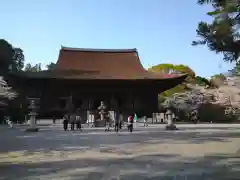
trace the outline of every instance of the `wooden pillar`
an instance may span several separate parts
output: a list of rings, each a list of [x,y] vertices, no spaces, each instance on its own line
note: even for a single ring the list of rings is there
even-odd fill
[[[71,95],[67,97],[66,109],[68,114],[69,114],[73,113],[74,109],[72,99],[72,95],[70,94]]]
[[[131,103],[132,109],[132,111],[135,112],[135,98],[133,92],[131,94],[131,101],[132,105]],[[132,112],[131,111],[131,113],[132,113]]]
[[[136,111],[135,106],[135,98],[133,94],[132,97],[132,109],[134,113]]]
[[[116,99],[115,95],[111,95],[111,97],[109,105],[110,106],[110,110],[115,110],[113,111],[119,110],[119,105],[117,100]]]

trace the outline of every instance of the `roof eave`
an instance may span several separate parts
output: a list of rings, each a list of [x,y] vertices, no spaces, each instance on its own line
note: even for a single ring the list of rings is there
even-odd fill
[[[75,48],[71,47],[61,46],[61,50],[70,51],[74,51],[89,52],[98,52],[113,53],[122,53],[133,52],[137,52],[137,49],[136,48],[128,49],[102,49],[86,48]]]

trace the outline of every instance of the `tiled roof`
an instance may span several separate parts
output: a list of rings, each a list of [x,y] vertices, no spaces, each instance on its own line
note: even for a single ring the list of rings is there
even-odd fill
[[[164,74],[160,74],[148,71],[144,69],[140,61],[138,54],[137,49],[86,49],[78,48],[62,47],[59,54],[58,60],[56,66],[54,70],[56,73],[61,74],[61,78],[72,79],[121,79],[125,80],[129,79],[157,79],[176,78],[182,75]],[[67,75],[64,71],[68,72],[75,71],[75,73]]]

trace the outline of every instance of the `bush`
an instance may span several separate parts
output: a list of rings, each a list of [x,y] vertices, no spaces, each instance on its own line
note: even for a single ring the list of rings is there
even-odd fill
[[[21,103],[19,101],[15,100],[11,101],[9,101],[8,106],[6,110],[6,116],[9,116],[11,121],[15,123],[17,122],[22,123],[25,121],[25,115],[27,115],[27,109],[25,107],[21,106]]]
[[[233,122],[237,119],[233,116],[227,115],[225,113],[225,109],[226,107],[220,105],[214,104],[210,104],[204,104],[200,107],[199,112],[199,121],[202,122],[212,122],[210,121],[217,123],[228,123]]]

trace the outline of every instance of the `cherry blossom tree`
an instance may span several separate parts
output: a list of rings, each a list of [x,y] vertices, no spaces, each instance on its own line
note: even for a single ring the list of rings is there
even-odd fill
[[[196,88],[194,89],[192,89],[192,90],[179,93],[176,93],[172,96],[166,99],[163,104],[166,107],[172,107],[176,109],[183,110],[191,111],[199,108],[203,102],[204,101],[204,97],[200,90],[201,89]]]
[[[0,76],[0,100],[3,99],[12,99],[16,97],[17,96],[16,92],[15,92],[7,85],[6,80],[5,82],[2,76]]]

